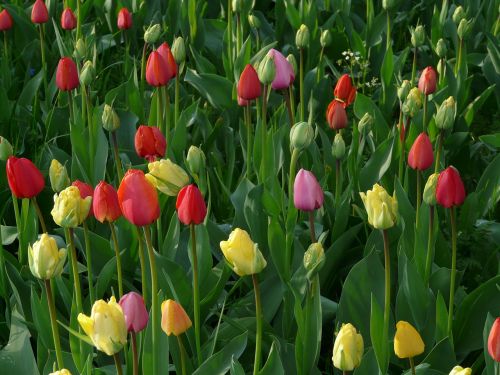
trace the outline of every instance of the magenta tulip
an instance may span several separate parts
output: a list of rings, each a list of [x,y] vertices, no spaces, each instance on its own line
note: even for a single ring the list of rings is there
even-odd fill
[[[275,77],[272,83],[272,89],[277,90],[287,89],[294,81],[295,75],[292,65],[288,62],[284,55],[275,49],[271,49],[268,53],[269,56],[273,58],[276,72]]]
[[[147,325],[149,319],[149,315],[145,305],[143,297],[139,294],[135,292],[130,292],[124,295],[123,295],[119,302],[119,303],[122,308],[125,317],[125,321],[128,332],[132,332],[137,333],[143,330]]]
[[[324,196],[322,189],[313,173],[304,169],[300,169],[296,176],[294,184],[294,204],[297,209],[304,211],[313,211],[323,206]]]

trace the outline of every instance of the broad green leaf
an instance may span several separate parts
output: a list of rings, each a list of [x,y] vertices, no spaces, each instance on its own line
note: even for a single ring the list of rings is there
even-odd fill
[[[191,69],[187,69],[184,80],[194,87],[202,96],[209,101],[211,105],[218,109],[222,109],[231,107],[234,104],[232,100],[232,83],[224,77],[213,74],[198,73]]]

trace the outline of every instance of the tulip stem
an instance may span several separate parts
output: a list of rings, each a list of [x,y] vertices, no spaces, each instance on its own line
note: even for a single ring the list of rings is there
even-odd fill
[[[47,296],[47,300],[49,311],[51,323],[52,332],[56,354],[57,362],[58,366],[60,369],[64,368],[64,364],[62,354],[59,334],[55,306],[51,287],[50,280],[44,280],[45,287]]]
[[[461,38],[459,38],[459,45],[457,57],[455,63],[455,76],[457,76],[460,68],[462,57],[463,39]]]
[[[266,153],[267,125],[267,100],[269,85],[264,85],[262,100],[263,99],[262,109],[261,128],[261,183],[265,182],[267,163],[266,157],[267,151]]]
[[[236,12],[236,57],[240,53],[242,44],[242,38],[241,33],[242,35],[241,26],[240,12]]]
[[[442,150],[444,135],[444,130],[441,130],[438,135],[439,139],[438,140],[438,144],[436,149],[436,153],[435,168],[434,173],[437,173],[439,169],[440,163],[440,159]]]
[[[311,243],[316,243],[315,227],[314,216],[314,211],[310,211],[309,214],[309,223],[310,231]]]
[[[137,226],[136,228],[138,240],[138,249],[141,271],[141,275],[142,295],[146,304],[148,303],[147,292],[146,270],[145,267],[144,250],[143,246],[142,237],[140,231],[140,230]]]
[[[230,71],[232,69],[233,59],[233,43],[232,22],[232,1],[228,0],[227,13],[227,18],[228,16],[227,22],[228,26],[227,24],[228,35],[227,33],[228,41],[228,59],[230,67]]]
[[[292,211],[297,209],[294,206],[293,188],[296,175],[296,167],[300,153],[299,149],[294,148],[291,158],[289,169],[288,193],[287,220],[286,242],[285,251],[285,274],[288,280],[290,276],[290,271],[292,259],[291,253],[293,240],[293,229],[288,230],[288,225],[295,226],[295,221],[292,223],[287,223],[292,216]]]
[[[79,38],[80,40],[81,34],[81,13],[80,0],[77,0],[77,23],[76,36],[76,40],[77,42]]]
[[[121,298],[123,295],[122,271],[120,252],[119,245],[117,237],[115,228],[113,223],[109,222],[115,253],[116,259],[117,272],[118,282],[119,297]]]
[[[318,84],[320,80],[320,75],[322,66],[322,62],[324,53],[324,47],[322,47],[320,52],[318,64],[317,69],[316,79],[316,83]]]
[[[69,250],[71,265],[73,276],[75,289],[76,303],[77,311],[79,312],[83,311],[82,302],[81,288],[80,283],[78,270],[76,249],[74,243],[73,232],[73,228],[64,228],[67,242],[69,246]]]
[[[179,118],[179,111],[180,91],[180,74],[178,69],[177,68],[175,84],[174,101],[174,129],[176,129]]]
[[[424,95],[423,112],[423,132],[426,132],[427,126],[427,111],[428,99],[428,95]]]
[[[158,311],[159,313],[158,304],[157,272],[155,261],[155,255],[151,240],[150,227],[146,225],[143,229],[147,246],[150,266],[152,289],[152,308],[151,306],[152,314],[152,343],[153,353],[152,362],[153,374],[158,374],[157,367],[157,356],[158,342],[157,338],[158,332],[158,324],[159,320]]]
[[[256,343],[254,363],[254,369],[253,373],[254,375],[258,374],[259,370],[260,370],[262,338],[262,311],[260,293],[260,291],[257,274],[252,274],[252,279],[254,288],[255,296],[256,320]]]
[[[39,206],[37,201],[35,196],[34,198],[33,196],[32,201],[41,226],[42,228],[43,233],[48,233],[47,230],[46,224]]]
[[[40,43],[41,55],[42,63],[43,77],[45,97],[47,97],[48,93],[48,84],[46,75],[47,75],[46,57],[44,41],[44,26],[43,24],[39,24],[39,31]]]
[[[178,335],[177,338],[180,352],[181,356],[181,363],[182,375],[186,375],[187,374],[186,369],[186,354],[185,349],[183,344],[182,339],[180,335]]]
[[[247,134],[246,165],[246,177],[249,181],[250,178],[251,172],[251,164],[252,144],[251,139],[252,135],[251,122],[251,116],[250,105],[248,102],[244,109],[244,114],[246,125]]]
[[[88,226],[85,220],[83,223],[84,239],[85,245],[85,249],[87,265],[88,283],[90,298],[91,305],[93,305],[95,298],[95,293],[93,285],[92,259],[91,249],[90,244]]]
[[[299,87],[300,93],[300,121],[304,121],[304,115],[305,117],[304,110],[304,60],[303,62],[304,58],[303,48],[300,48],[300,60],[299,65],[300,65],[299,69],[300,79],[300,89]]]
[[[417,57],[417,47],[414,47],[414,55],[412,68],[411,85],[413,88],[416,75]]]
[[[194,309],[195,331],[195,336],[197,356],[198,366],[200,366],[202,362],[202,358],[200,338],[200,317],[199,294],[198,265],[195,227],[194,224],[190,224],[191,240],[192,259],[193,279],[193,289]]]
[[[428,208],[430,209],[429,214],[429,222],[428,237],[427,250],[425,270],[424,277],[425,286],[429,286],[429,283],[431,271],[434,252],[433,244],[434,226],[434,212],[435,208],[433,205]]]
[[[290,99],[289,93],[285,88],[283,91],[283,94],[285,101],[288,113],[290,124],[290,126],[293,126],[295,122],[291,104]]]
[[[338,211],[340,204],[341,179],[341,161],[340,159],[336,159],[336,165],[335,186],[335,206]]]
[[[288,89],[289,93],[290,103],[292,114],[293,119],[295,116],[295,100],[293,92],[293,85],[290,85]],[[293,122],[294,124],[295,122],[295,118]]]
[[[72,92],[70,89],[68,92],[68,102],[70,121],[70,128],[71,130],[71,126],[75,124],[75,116],[74,112],[73,99]]]
[[[117,170],[117,175],[119,182],[122,180],[123,176],[123,169],[121,159],[119,155],[118,143],[116,134],[115,130],[111,132],[111,137],[113,145],[113,150],[116,168]]]
[[[137,343],[136,334],[132,329],[131,334],[132,347],[133,357],[133,375],[139,375],[139,371],[138,356]]]
[[[166,85],[162,87],[163,93],[163,95],[165,99],[165,105],[164,109],[165,115],[165,136],[167,143],[167,145],[172,146],[169,144],[170,138],[170,98],[167,85]]]
[[[416,185],[416,217],[415,224],[416,228],[418,228],[419,220],[419,214],[421,203],[421,173],[418,169],[416,172],[417,173],[416,180],[417,178]]]
[[[23,236],[22,223],[20,217],[18,202],[17,197],[12,192],[12,201],[13,205],[16,224],[17,231],[18,235],[19,246],[18,253],[18,257],[20,264],[24,264],[24,256],[25,252],[24,250],[25,248],[23,238],[25,237]]]
[[[158,129],[164,133],[165,135],[165,131],[163,129],[163,110],[162,105],[163,107],[162,96],[162,91],[161,87],[158,87],[157,90],[156,102],[157,106],[157,117],[156,121]],[[168,145],[168,140],[167,143]]]
[[[128,76],[130,53],[130,44],[128,39],[127,36],[126,30],[123,30],[122,33],[125,46],[125,53],[124,70],[124,74],[126,79],[128,80]],[[127,97],[128,99],[128,95],[126,93]],[[78,1],[80,0],[76,0]]]
[[[454,305],[455,283],[456,276],[457,238],[456,215],[455,209],[453,206],[450,208],[451,230],[452,254],[452,263],[450,285],[449,307],[448,316],[448,326],[447,332],[450,337],[452,333],[453,313]]]
[[[119,375],[123,375],[122,365],[117,352],[113,356],[117,371],[117,374]]]
[[[411,370],[412,375],[415,375],[416,374],[415,369],[414,361],[413,357],[410,357],[409,359]]]
[[[387,25],[386,42],[386,51],[389,50],[391,41],[391,31],[390,16],[389,11],[388,9],[386,13],[387,15]]]
[[[391,287],[391,283],[390,279],[391,275],[390,264],[390,248],[388,234],[387,230],[382,230],[384,245],[384,252],[385,274],[385,289],[384,312],[383,339],[383,342],[388,343],[389,333],[390,303],[391,295],[390,297]]]
[[[89,135],[90,154],[91,162],[91,166],[94,166],[95,153],[94,134],[94,129],[92,117],[92,110],[90,94],[90,86],[82,85],[82,94],[85,100],[81,102],[86,104],[85,107],[86,107],[85,111],[82,110],[82,118],[87,117],[87,123]]]
[[[146,61],[146,57],[148,45],[149,44],[145,43],[143,49],[142,53],[141,66],[140,85],[141,100],[141,104],[144,99],[145,83],[145,77]]]

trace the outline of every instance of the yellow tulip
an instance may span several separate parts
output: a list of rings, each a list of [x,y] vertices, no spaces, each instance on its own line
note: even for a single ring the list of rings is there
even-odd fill
[[[127,341],[127,331],[124,314],[121,307],[116,301],[115,297],[112,297],[107,304],[104,300],[97,300],[92,307],[91,316],[89,317],[81,313],[78,316],[78,322],[98,350],[102,351],[108,355],[113,355],[120,351]]]
[[[149,173],[146,174],[146,178],[160,191],[169,196],[177,196],[180,190],[189,183],[189,177],[185,171],[179,166],[168,159],[163,159],[148,164]]]
[[[49,176],[52,189],[55,192],[59,192],[61,191],[70,185],[70,180],[65,166],[61,164],[58,160],[54,159],[51,162],[49,169]]]
[[[420,335],[414,327],[409,323],[405,321],[399,321],[396,326],[396,333],[394,339],[394,351],[396,355],[400,358],[412,358],[424,352],[425,346],[423,341]]]
[[[368,220],[370,225],[377,229],[387,229],[392,227],[396,224],[398,215],[398,204],[395,197],[391,197],[383,187],[377,184],[374,184],[372,190],[368,190],[366,194],[361,191],[360,195],[368,215]]]
[[[169,336],[172,334],[175,336],[179,336],[186,331],[193,325],[189,317],[181,305],[174,300],[168,299],[162,303],[161,308],[162,313],[161,326],[164,332]]]
[[[350,323],[346,324],[343,324],[336,338],[334,343],[332,360],[335,367],[343,371],[351,371],[358,367],[361,362],[364,350],[364,344],[362,336],[357,331],[355,327]]]
[[[56,371],[49,374],[50,375],[72,375],[70,371],[66,369],[61,369],[63,370]]]
[[[41,235],[40,239],[33,244],[33,246],[30,245],[28,249],[29,266],[31,271],[34,276],[40,279],[47,280],[52,278],[61,274],[67,255],[67,250],[64,248],[58,249],[57,244],[55,239],[45,233]]]
[[[231,233],[227,241],[220,241],[220,247],[226,259],[233,269],[235,273],[241,276],[256,274],[262,271],[266,267],[267,263],[257,245],[251,239],[249,235],[246,231],[236,227]]]
[[[73,228],[78,226],[87,218],[90,208],[92,199],[90,196],[83,199],[81,198],[79,189],[75,186],[69,186],[58,194],[54,194],[54,206],[51,212],[54,222],[60,226]]]
[[[471,368],[464,368],[460,366],[455,366],[451,371],[449,374],[450,375],[471,375],[472,373],[472,372]]]

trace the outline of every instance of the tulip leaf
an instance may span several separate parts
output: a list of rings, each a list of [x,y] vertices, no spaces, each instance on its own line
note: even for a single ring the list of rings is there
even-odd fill
[[[284,370],[280,356],[278,346],[275,341],[273,341],[266,363],[258,373],[260,375],[276,375],[285,374]]]
[[[450,339],[447,337],[437,343],[423,360],[422,362],[430,365],[433,369],[441,371],[447,373],[451,369],[457,364],[457,360]]]
[[[384,313],[382,309],[378,303],[374,295],[372,293],[371,298],[370,330],[370,334],[372,346],[375,354],[380,372],[383,374],[387,373],[387,369],[389,364],[389,342],[384,337],[383,327],[384,325]]]
[[[486,318],[484,327],[483,332],[483,344],[484,356],[486,364],[486,375],[495,375],[495,366],[498,366],[498,363],[495,362],[489,353],[488,348],[488,341],[492,326],[495,320],[494,316],[489,312]]]
[[[363,167],[360,172],[359,180],[361,192],[372,188],[373,184],[380,181],[380,180],[391,165],[393,151],[396,137],[392,136],[381,143],[376,149],[369,160]]]
[[[233,103],[232,98],[232,83],[224,77],[213,74],[204,73],[200,73],[188,68],[185,75],[184,80],[194,87],[202,96],[209,101],[211,105],[218,109],[223,109],[231,107]]]

